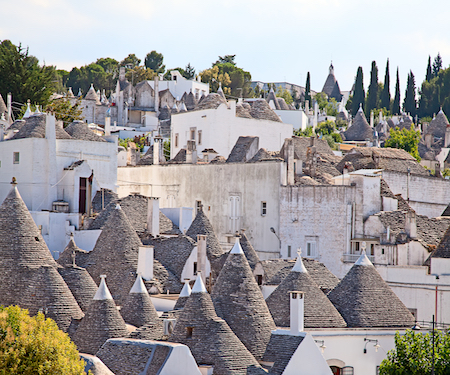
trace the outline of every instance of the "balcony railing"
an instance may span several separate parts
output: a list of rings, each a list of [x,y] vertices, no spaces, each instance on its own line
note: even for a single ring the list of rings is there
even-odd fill
[[[346,263],[355,263],[358,259],[360,256],[360,254],[344,254],[343,261]],[[374,262],[374,256],[372,255],[367,255],[367,256],[372,263]]]

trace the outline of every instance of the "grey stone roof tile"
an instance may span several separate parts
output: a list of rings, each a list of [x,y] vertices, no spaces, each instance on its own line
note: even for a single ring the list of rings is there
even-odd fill
[[[218,315],[225,320],[233,331],[252,354],[258,359],[262,358],[266,347],[270,339],[271,331],[275,329],[275,325],[260,289],[253,275],[250,267],[244,253],[236,253],[230,252],[224,265],[214,285],[211,296]]]
[[[282,375],[285,369],[299,345],[301,344],[304,338],[303,336],[284,335],[278,334],[273,333],[268,344],[262,360],[266,362],[273,362],[274,364],[270,370],[269,374],[278,375]]]
[[[246,257],[249,265],[252,270],[253,271],[256,265],[259,261],[259,258],[256,252],[246,234],[244,229],[241,229],[240,236],[240,243]]]
[[[374,139],[373,130],[368,123],[363,111],[359,109],[354,118],[350,127],[343,133],[346,141],[367,141],[365,140],[373,141]]]
[[[46,120],[46,114],[40,114],[38,115],[33,115],[25,120],[25,123],[15,135],[11,139],[11,140],[27,138],[45,138]],[[55,125],[56,133],[56,139],[71,139],[71,136],[63,129],[57,124]]]
[[[104,138],[98,135],[91,130],[86,123],[82,121],[76,120],[66,127],[65,130],[73,139],[88,141],[103,142],[108,142]]]
[[[414,323],[414,317],[381,277],[373,265],[361,265],[356,262],[341,281],[328,295],[330,299],[347,323],[348,327],[369,328],[390,328],[411,327]]]
[[[253,102],[251,108],[250,113],[253,118],[258,119],[268,120],[278,122],[282,122],[278,115],[272,110],[267,102],[263,99],[258,99]]]

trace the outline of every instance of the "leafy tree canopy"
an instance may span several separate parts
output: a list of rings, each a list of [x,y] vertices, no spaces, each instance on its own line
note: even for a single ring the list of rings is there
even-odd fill
[[[432,68],[433,76],[433,77],[437,77],[439,73],[442,68],[442,59],[440,55],[440,53],[437,53],[439,54],[435,57]]]
[[[310,126],[309,126],[304,129],[306,130],[302,130],[300,129],[294,130],[294,135],[299,136],[309,137],[313,136],[313,128]]]
[[[155,77],[155,72],[151,69],[144,66],[137,66],[135,67],[127,70],[125,74],[126,79],[134,85],[145,80],[151,80]]]
[[[294,102],[292,95],[287,89],[284,89],[280,86],[279,86],[276,93],[276,97],[278,97],[283,98],[288,105]]]
[[[8,40],[3,40],[0,44],[0,92],[4,99],[10,91],[15,102],[26,103],[28,99],[33,103],[42,105],[46,105],[51,95],[55,91],[58,76],[54,66],[40,66],[37,58],[28,54],[28,48],[24,49],[21,45],[17,46]]]
[[[227,55],[223,57],[219,56],[219,60],[214,63],[211,68],[200,72],[202,82],[209,83],[211,92],[217,92],[219,85],[219,81],[222,85],[222,88],[225,94],[235,97],[241,97],[239,96],[248,97],[251,93],[250,85],[251,79],[251,74],[236,66],[234,61],[235,55]]]
[[[158,74],[160,73],[164,73],[165,69],[165,65],[163,63],[163,55],[154,50],[152,51],[146,55],[144,62],[145,67],[146,67],[152,70]]]
[[[314,97],[314,100],[316,100],[318,104],[320,110],[326,110],[327,115],[332,116],[337,116],[338,112],[337,113],[338,104],[335,98],[332,98],[328,99],[326,94],[322,92],[318,92]]]
[[[80,88],[83,94],[86,94],[92,83],[95,89],[105,88],[107,95],[115,88],[116,74],[106,72],[102,65],[96,63],[92,63],[79,68],[73,68],[69,74],[66,84],[68,87],[72,87],[72,90],[76,96]]]
[[[385,147],[389,147],[394,148],[403,149],[409,153],[420,162],[421,158],[420,158],[418,150],[418,146],[420,139],[420,131],[414,130],[414,124],[412,124],[410,130],[404,128],[400,130],[397,126],[395,129],[391,129],[389,133],[390,137],[385,141]]]
[[[84,369],[85,364],[80,358],[76,347],[67,334],[60,330],[52,319],[47,319],[42,313],[30,318],[28,311],[15,306],[4,307],[0,306],[0,373],[13,375],[17,374],[54,374],[81,375],[85,374]]]
[[[76,120],[83,120],[82,111],[80,108],[80,101],[78,100],[72,105],[69,99],[63,97],[61,98],[53,99],[46,107],[44,111],[54,113],[57,120],[63,121],[64,127],[68,126],[71,123]]]
[[[123,67],[133,68],[140,65],[141,61],[141,59],[137,58],[138,57],[134,54],[130,54],[120,62],[120,66]]]
[[[379,370],[380,375],[395,375],[399,374],[418,375],[422,375],[431,374],[432,366],[433,345],[432,332],[427,333],[415,332],[408,329],[403,337],[397,332],[395,336],[395,349],[388,352],[387,358],[382,361]],[[450,374],[450,331],[444,332],[438,331],[434,331],[434,360],[435,374]]]

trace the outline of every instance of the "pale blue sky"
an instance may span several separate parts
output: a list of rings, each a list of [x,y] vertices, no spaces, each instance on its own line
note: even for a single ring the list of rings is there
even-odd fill
[[[428,55],[435,56],[440,52],[445,67],[450,65],[450,35],[448,23],[450,15],[450,3],[445,0],[370,0],[226,0],[207,1],[203,0],[123,0],[0,0],[3,18],[0,27],[0,39],[9,39],[16,44],[20,42],[42,61],[66,69],[90,63],[100,57],[112,57],[120,60],[130,53],[134,53],[143,60],[146,54],[154,49],[163,54],[166,67],[183,67],[189,62],[199,71],[210,67],[219,55],[236,54],[237,65],[250,71],[253,79],[270,82],[286,81],[304,86],[307,72],[311,71],[311,82],[313,90],[321,90],[328,73],[328,67],[332,59],[341,90],[350,90],[358,65],[363,67],[366,89],[369,82],[371,61],[376,60],[379,70],[379,80],[383,81],[386,59],[390,59],[392,96],[395,83],[395,70],[399,65],[403,99],[407,73],[412,70],[419,86],[424,78]]]

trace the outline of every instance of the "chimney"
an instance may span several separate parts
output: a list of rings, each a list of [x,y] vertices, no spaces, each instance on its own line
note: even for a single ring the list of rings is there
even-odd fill
[[[411,238],[416,238],[417,236],[416,214],[414,211],[410,210],[406,213],[405,222],[405,231],[407,235]]]
[[[372,110],[370,113],[370,127],[373,128],[374,126],[374,113]]]
[[[13,94],[9,93],[7,95],[7,119],[10,124],[13,122],[12,119],[12,95]]]
[[[163,138],[159,136],[155,136],[154,138],[153,149],[153,165],[159,165],[160,163],[160,150],[161,146],[160,142],[162,139]]]
[[[426,122],[425,121],[422,125],[422,134],[426,134],[428,127],[428,123]]]
[[[197,162],[197,155],[196,144],[195,140],[189,140],[187,141],[186,158],[186,163],[189,164],[196,164]]]
[[[304,329],[304,293],[301,291],[289,291],[290,297],[290,334],[294,336],[298,336]]]
[[[450,125],[447,125],[446,127],[445,136],[445,140],[444,147],[449,147],[450,143]]]
[[[159,235],[159,198],[155,197],[149,197],[148,200],[147,223],[147,232],[149,232],[152,236],[156,236]]]
[[[206,235],[197,235],[197,272],[201,270],[201,275],[204,283],[206,284],[206,260],[207,256],[206,249]]]
[[[294,185],[295,183],[295,174],[294,147],[294,140],[291,138],[285,140],[285,161],[287,164],[287,184],[290,185]]]
[[[153,270],[154,250],[154,246],[139,246],[138,259],[137,273],[141,275],[142,278],[147,281],[153,279]]]
[[[125,67],[120,67],[119,72],[119,79],[120,81],[124,81],[125,79]]]
[[[309,115],[309,100],[306,100],[305,103],[305,114],[308,115]]]
[[[431,149],[432,137],[433,137],[431,133],[427,133],[425,136],[425,140],[426,146],[428,149]]]
[[[110,136],[111,134],[111,117],[105,117],[105,136]]]
[[[154,82],[154,86],[155,104],[155,108],[156,116],[160,115],[159,114],[159,79],[158,75],[155,75]]]

